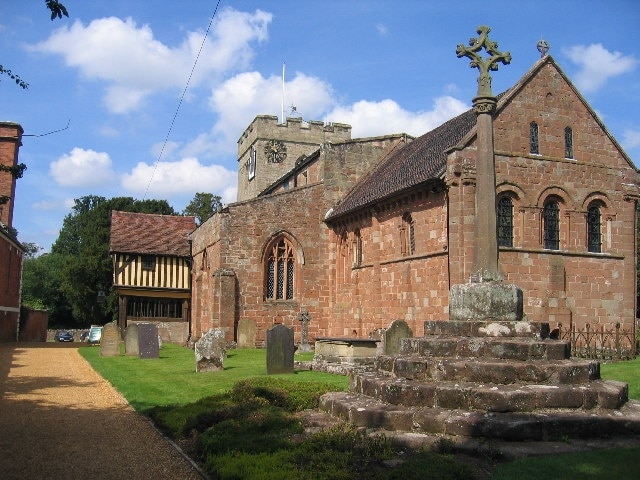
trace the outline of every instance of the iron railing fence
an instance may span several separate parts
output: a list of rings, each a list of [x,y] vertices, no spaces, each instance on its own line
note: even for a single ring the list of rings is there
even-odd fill
[[[598,325],[594,326],[587,324],[582,328],[577,328],[572,324],[568,329],[564,329],[559,324],[559,338],[563,340],[569,340],[571,343],[571,353],[573,357],[587,358],[605,360],[626,360],[633,359],[637,354],[638,348],[635,332],[633,328],[629,329],[623,328],[619,322],[611,326]]]

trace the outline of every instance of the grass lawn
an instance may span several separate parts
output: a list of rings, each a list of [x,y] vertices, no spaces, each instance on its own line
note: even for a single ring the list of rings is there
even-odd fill
[[[348,384],[347,377],[317,372],[301,371],[288,375],[266,375],[266,351],[262,349],[229,350],[223,371],[196,373],[193,350],[166,343],[160,350],[160,358],[143,360],[136,357],[100,357],[98,347],[82,347],[78,350],[104,378],[123,394],[135,409],[150,416],[169,435],[177,438],[189,431],[199,433],[198,450],[193,452],[206,470],[217,478],[249,479],[254,480],[294,478],[298,480],[336,478],[400,479],[466,479],[474,477],[467,467],[456,462],[454,457],[424,451],[407,459],[404,465],[392,468],[380,468],[383,457],[393,455],[385,444],[370,444],[368,440],[348,431],[330,432],[324,436],[315,436],[308,442],[290,444],[285,436],[295,434],[297,428],[280,408],[291,398],[298,400],[310,398],[322,389],[345,390]],[[640,456],[640,448],[621,448],[613,450],[602,450],[529,458],[497,465],[490,480],[516,479],[521,480],[599,479],[634,480],[639,477],[635,464]],[[640,399],[640,358],[634,360],[600,365],[602,378],[628,382],[630,398]],[[296,468],[302,460],[309,466],[318,455],[323,457],[323,468],[329,467],[329,471],[320,472]],[[355,472],[347,470],[352,463],[367,465],[367,454],[376,458],[365,471]],[[236,442],[239,446],[237,451],[228,452],[228,446]],[[302,354],[296,360],[310,360],[313,354]],[[270,437],[264,437],[271,421]],[[286,432],[277,437],[273,432]]]
[[[602,378],[627,382],[629,386],[629,398],[633,399],[640,400],[640,357],[632,360],[611,363],[601,364],[601,374]]]
[[[179,406],[195,402],[205,397],[228,392],[240,380],[250,377],[266,377],[266,349],[247,349],[229,350],[224,365],[224,371],[195,373],[195,359],[193,350],[173,344],[165,343],[160,350],[159,359],[141,359],[136,356],[100,357],[99,347],[81,347],[79,350],[82,356],[87,359],[94,369],[117,389],[138,412],[145,413],[148,409],[158,406]],[[348,383],[347,377],[318,372],[306,371],[297,371],[292,375],[269,375],[273,378],[285,378],[292,381],[316,381],[335,385],[335,391],[346,390]],[[296,360],[311,360],[312,354],[297,355]]]

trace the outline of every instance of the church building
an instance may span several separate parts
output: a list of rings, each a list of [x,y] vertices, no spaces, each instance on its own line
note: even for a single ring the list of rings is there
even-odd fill
[[[404,134],[352,139],[350,126],[289,118],[281,124],[275,116],[257,116],[238,140],[238,201],[224,207],[192,233],[191,336],[195,340],[210,328],[223,328],[228,338],[243,346],[264,345],[266,331],[278,322],[294,329],[297,343],[301,334],[301,318],[309,318],[309,341],[322,337],[368,337],[376,330],[387,327],[395,320],[406,320],[416,337],[424,334],[424,321],[446,321],[449,317],[449,291],[452,285],[467,283],[472,272],[474,223],[477,207],[475,199],[477,144],[475,112],[471,109],[417,138]],[[549,323],[552,328],[619,325],[633,330],[636,310],[636,213],[639,194],[637,168],[551,56],[542,56],[516,84],[498,96],[493,120],[499,265],[505,280],[522,288],[525,320]]]

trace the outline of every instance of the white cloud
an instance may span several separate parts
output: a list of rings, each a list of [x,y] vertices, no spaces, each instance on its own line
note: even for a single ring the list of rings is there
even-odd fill
[[[224,192],[236,184],[236,173],[218,165],[202,165],[198,159],[191,157],[175,162],[159,161],[157,165],[140,162],[129,173],[122,175],[122,186],[128,191],[138,194],[148,193],[152,197],[159,195],[168,196],[206,192],[217,194]]]
[[[71,27],[65,26],[54,31],[48,39],[28,48],[33,51],[60,55],[64,58],[67,65],[78,69],[83,77],[107,82],[104,99],[107,109],[115,113],[125,113],[140,107],[144,99],[156,92],[167,89],[174,89],[182,91],[192,70],[194,62],[203,43],[204,32],[188,32],[181,44],[171,48],[155,38],[151,27],[147,25],[138,26],[131,18],[124,20],[114,17],[95,19],[87,25],[77,20]],[[228,8],[220,12],[209,36],[205,42],[190,84],[193,87],[207,80],[214,80],[227,72],[248,67],[253,57],[252,43],[267,39],[267,28],[272,18],[271,14],[258,10],[253,14],[241,12]]]
[[[342,106],[336,108],[326,116],[327,121],[346,123],[352,125],[352,134],[353,138],[383,135],[394,133],[406,133],[416,136],[422,135],[455,116],[469,109],[463,102],[449,96],[435,98],[433,109],[425,112],[413,112],[402,109],[395,101],[388,99],[377,102],[372,102],[363,100],[349,106]]]
[[[178,149],[180,145],[178,142],[172,141],[168,141],[166,142],[161,142],[154,144],[151,148],[151,152],[154,157],[161,160],[165,160],[173,155]]]
[[[182,150],[183,155],[195,156],[219,154],[223,153],[234,154],[238,138],[256,115],[269,114],[280,117],[282,110],[282,77],[276,75],[266,78],[256,71],[239,74],[225,81],[212,91],[209,101],[210,108],[217,114],[217,121],[209,132],[200,134]],[[324,113],[335,104],[331,86],[320,79],[296,72],[291,80],[285,82],[285,115],[289,114],[292,104],[297,110],[307,120],[316,120],[321,118]]]
[[[388,29],[384,24],[378,23],[380,24],[376,24],[375,28],[380,36],[386,36],[388,33]]]
[[[640,130],[636,130],[626,129],[623,133],[622,144],[624,148],[628,150],[640,147]]]
[[[115,176],[113,171],[111,158],[107,153],[94,151],[90,149],[86,150],[81,148],[76,147],[68,154],[64,155],[50,164],[50,173],[58,185],[65,187],[82,187],[103,186],[113,180]]]
[[[36,210],[45,211],[66,210],[70,210],[75,204],[74,199],[70,199],[44,200],[34,203],[30,206]]]
[[[577,45],[569,48],[563,49],[563,53],[569,57],[569,59],[579,67],[579,71],[573,76],[574,82],[579,89],[585,92],[593,92],[599,89],[606,83],[609,78],[631,71],[637,66],[638,62],[632,55],[626,56],[619,52],[611,52],[606,49],[600,44],[592,44],[587,46],[581,45]]]

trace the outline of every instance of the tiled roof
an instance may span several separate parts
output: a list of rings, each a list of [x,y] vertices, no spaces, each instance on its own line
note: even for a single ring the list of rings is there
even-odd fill
[[[476,114],[470,109],[418,138],[390,155],[388,159],[382,163],[356,185],[332,211],[327,220],[333,219],[415,186],[432,179],[437,178],[444,173],[446,166],[446,151],[459,143],[470,130],[476,125]]]
[[[196,227],[195,218],[191,216],[182,216],[136,213],[117,211],[112,211],[111,219],[110,252],[166,255],[171,256],[190,256],[188,236]]]

